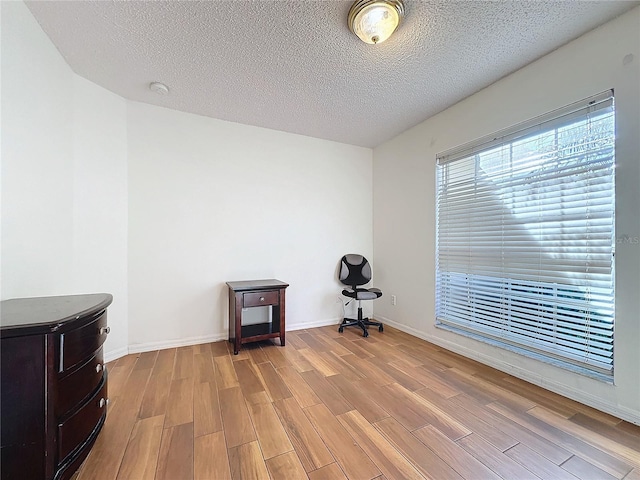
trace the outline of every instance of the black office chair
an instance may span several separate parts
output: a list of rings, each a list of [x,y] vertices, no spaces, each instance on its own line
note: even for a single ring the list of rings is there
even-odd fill
[[[351,288],[342,289],[342,294],[358,301],[357,319],[344,318],[338,330],[341,334],[344,330],[344,327],[353,326],[359,326],[363,331],[363,337],[368,337],[368,326],[377,326],[381,333],[383,330],[383,323],[375,322],[363,317],[361,302],[363,300],[373,300],[382,296],[381,290],[374,288],[359,288],[371,281],[372,275],[371,267],[366,258],[361,255],[355,254],[347,254],[342,257],[338,275],[340,281]]]

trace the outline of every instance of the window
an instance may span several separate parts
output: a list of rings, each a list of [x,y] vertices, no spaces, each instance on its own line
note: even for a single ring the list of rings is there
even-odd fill
[[[614,297],[614,157],[615,127],[613,93],[608,92],[533,120],[491,137],[437,156],[437,223],[436,320],[439,325],[476,335],[550,357],[570,362],[597,372],[613,375]]]

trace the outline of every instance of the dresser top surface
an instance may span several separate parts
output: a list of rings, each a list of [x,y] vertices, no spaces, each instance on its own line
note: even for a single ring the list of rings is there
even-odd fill
[[[13,332],[19,331],[23,334],[53,332],[68,323],[79,318],[99,312],[105,309],[111,304],[113,299],[112,295],[104,293],[92,294],[25,298],[10,299],[0,302],[0,330],[3,336]]]

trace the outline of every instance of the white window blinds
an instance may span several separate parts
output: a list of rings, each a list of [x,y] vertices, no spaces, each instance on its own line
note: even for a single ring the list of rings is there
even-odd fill
[[[436,316],[438,323],[568,361],[607,374],[613,373],[614,299],[613,255],[614,251],[614,161],[615,125],[612,91],[516,126],[511,130],[437,156],[437,237]]]

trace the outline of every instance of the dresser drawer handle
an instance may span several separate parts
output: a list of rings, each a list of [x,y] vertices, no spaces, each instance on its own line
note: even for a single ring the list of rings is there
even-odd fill
[[[99,330],[99,334],[101,335],[105,334],[109,334],[110,332],[110,327],[106,326],[108,327],[101,327]]]
[[[99,363],[100,364],[97,364],[95,368],[96,372],[96,373],[100,373],[103,369],[103,365]]]
[[[106,402],[104,398],[101,398],[99,401],[98,406],[99,404],[99,408],[103,408],[106,404]]]
[[[266,299],[264,297],[260,297],[260,301],[264,301]]]

